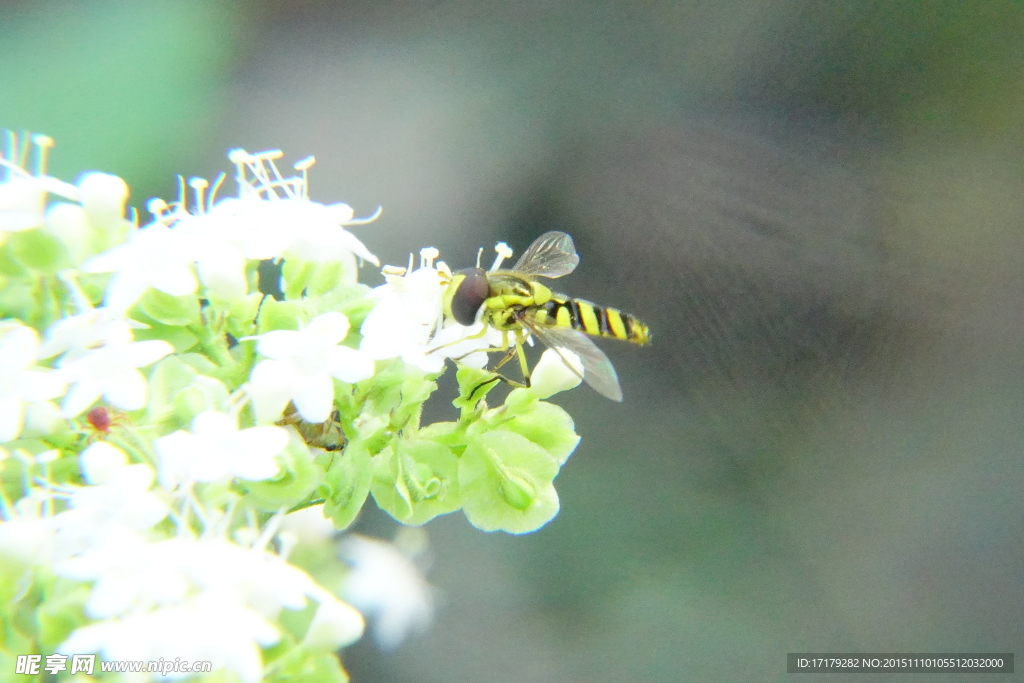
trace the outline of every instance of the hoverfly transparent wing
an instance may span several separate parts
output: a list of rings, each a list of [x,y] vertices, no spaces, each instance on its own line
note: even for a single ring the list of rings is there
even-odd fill
[[[535,325],[528,319],[522,319],[523,325],[545,345],[557,352],[564,362],[575,374],[580,375],[565,357],[561,349],[570,351],[578,356],[582,362],[584,373],[580,378],[600,394],[614,401],[621,402],[623,397],[617,374],[611,362],[599,347],[595,345],[587,335],[572,328]]]
[[[511,270],[517,273],[530,276],[537,276],[549,278],[557,278],[571,273],[579,263],[579,257],[576,252],[572,238],[567,233],[556,231],[551,231],[541,235],[532,243],[522,255]]]

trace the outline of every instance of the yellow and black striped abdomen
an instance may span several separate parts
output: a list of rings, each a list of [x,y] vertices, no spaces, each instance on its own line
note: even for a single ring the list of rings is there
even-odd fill
[[[587,301],[554,295],[552,299],[543,304],[533,307],[533,321],[538,325],[547,326],[570,327],[593,336],[608,337],[644,345],[650,341],[649,328],[630,314],[613,308],[600,306]]]

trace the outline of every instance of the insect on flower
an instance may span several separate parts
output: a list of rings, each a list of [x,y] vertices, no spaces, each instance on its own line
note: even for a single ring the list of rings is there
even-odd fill
[[[293,426],[308,446],[329,451],[339,451],[343,449],[347,440],[344,433],[339,411],[335,408],[328,419],[322,423],[314,423],[303,420],[294,404],[290,402],[283,417],[276,424],[280,426]]]
[[[472,325],[479,318],[486,324],[479,336],[483,335],[489,326],[503,332],[503,344],[496,351],[507,351],[507,355],[494,368],[496,376],[492,381],[501,380],[513,386],[529,387],[530,373],[521,344],[531,335],[559,354],[565,364],[576,374],[580,374],[563,353],[568,350],[579,357],[583,367],[581,378],[599,393],[612,400],[622,401],[622,393],[615,369],[605,354],[587,336],[608,337],[643,345],[650,341],[650,329],[631,314],[553,292],[536,278],[557,278],[571,273],[580,261],[571,237],[566,232],[550,231],[537,238],[511,269],[485,271],[478,266],[457,271],[452,277],[444,294],[443,305],[445,314],[464,326]],[[516,382],[496,372],[514,356],[518,355],[525,383]]]
[[[111,411],[104,406],[96,406],[87,413],[86,420],[87,424],[91,428],[89,436],[90,441],[107,437],[115,425],[123,424],[127,419],[123,414]]]

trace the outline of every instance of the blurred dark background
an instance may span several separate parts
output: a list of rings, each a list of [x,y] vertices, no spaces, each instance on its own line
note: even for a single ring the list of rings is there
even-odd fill
[[[783,680],[786,652],[1011,652],[1024,641],[1024,505],[1022,501],[1024,164],[1024,7],[1011,1],[776,0],[651,2],[558,0],[237,2],[96,0],[0,3],[0,126],[48,133],[57,139],[52,169],[66,178],[93,167],[126,176],[140,208],[149,196],[175,197],[175,174],[212,176],[227,168],[226,150],[282,148],[291,161],[313,153],[312,198],[351,203],[362,216],[383,205],[383,217],[356,232],[385,263],[402,264],[423,246],[436,246],[450,265],[461,268],[500,238],[520,252],[542,231],[559,228],[575,236],[583,263],[558,289],[635,313],[653,328],[652,347],[603,344],[618,370],[627,399],[619,406],[584,388],[557,398],[575,418],[583,441],[557,480],[563,510],[550,525],[527,537],[482,534],[457,514],[431,523],[433,581],[446,597],[432,630],[393,653],[380,653],[368,638],[345,653],[355,681],[549,681],[555,683]],[[370,511],[360,528],[388,536],[395,526]]]

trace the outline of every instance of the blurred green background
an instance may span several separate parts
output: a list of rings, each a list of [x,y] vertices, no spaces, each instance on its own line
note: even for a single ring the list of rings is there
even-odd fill
[[[585,388],[562,396],[584,439],[557,482],[563,510],[551,524],[530,536],[485,535],[455,515],[431,523],[432,581],[445,595],[433,629],[393,653],[380,653],[368,638],[345,653],[345,662],[356,681],[543,681],[560,682],[783,681],[786,652],[1012,651],[1024,641],[1023,502],[1024,361],[1021,258],[1024,253],[1024,10],[1018,2],[774,1],[661,2],[529,0],[227,2],[94,0],[89,3],[11,1],[0,7],[0,127],[45,132],[58,140],[50,169],[65,179],[95,168],[125,176],[140,210],[150,196],[176,197],[177,174],[213,176],[227,167],[226,150],[282,148],[290,161],[315,153],[311,192],[316,201],[348,201],[362,216],[383,205],[382,219],[356,232],[387,263],[405,264],[409,252],[431,244],[456,268],[472,263],[477,248],[504,238],[519,252],[544,229],[565,229],[577,239],[582,265],[559,289],[635,313],[651,325],[655,343],[645,350],[604,344],[622,379],[627,401],[614,405]],[[369,510],[358,528],[389,537],[394,524]],[[440,399],[436,419],[451,411]]]

